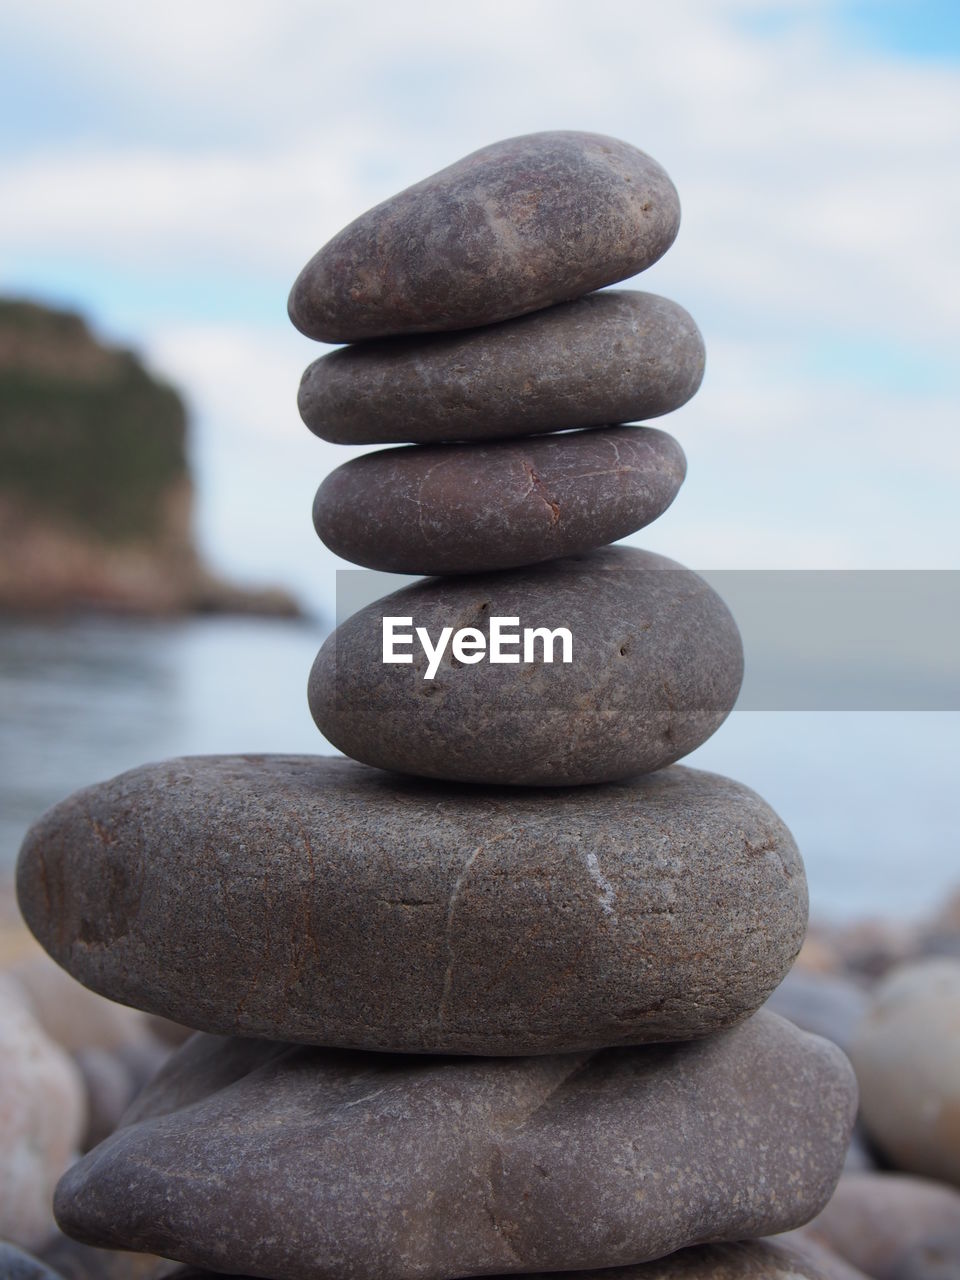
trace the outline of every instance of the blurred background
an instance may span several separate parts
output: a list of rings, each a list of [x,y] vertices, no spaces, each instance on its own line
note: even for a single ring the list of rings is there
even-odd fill
[[[26,825],[65,793],[144,761],[182,752],[326,749],[306,710],[306,672],[335,611],[335,558],[315,539],[309,514],[316,484],[353,451],[314,439],[299,420],[294,399],[302,367],[323,352],[286,321],[286,294],[300,267],[334,232],[367,207],[493,139],[541,129],[574,128],[614,134],[652,153],[675,179],[685,211],[676,246],[638,282],[690,309],[705,334],[709,367],[700,395],[665,424],[686,449],[690,474],[672,509],[633,540],[699,569],[960,569],[956,353],[960,334],[956,231],[960,218],[960,9],[948,0],[675,0],[670,4],[548,2],[350,6],[286,0],[125,5],[116,0],[0,0],[0,876],[8,878]],[[806,857],[814,918],[911,917],[934,910],[958,880],[957,712],[742,711],[689,760],[754,785],[783,815]]]

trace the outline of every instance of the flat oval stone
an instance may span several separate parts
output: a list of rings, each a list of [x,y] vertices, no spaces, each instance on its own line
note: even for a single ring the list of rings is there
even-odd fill
[[[679,226],[679,198],[668,176],[653,159],[629,144],[598,134],[562,131],[528,134],[488,145],[382,203],[349,224],[313,257],[297,278],[289,299],[289,317],[308,337],[335,343],[393,335],[466,328],[489,324],[573,298],[637,274],[657,260],[672,244]]]
[[[558,790],[497,790],[430,783],[383,773],[339,758],[226,756],[175,760],[131,771],[62,802],[30,830],[19,859],[18,890],[22,913],[42,945],[80,981],[110,997],[208,1031],[364,1049],[472,1054],[535,1054],[702,1036],[747,1017],[783,978],[801,944],[808,910],[803,864],[788,830],[760,798],[737,782],[680,767],[605,787]]]
[[[314,526],[325,545],[341,557],[372,569],[418,574],[453,574],[518,567],[593,549],[623,537],[652,522],[670,505],[684,479],[686,464],[682,449],[670,435],[652,428],[622,426],[486,444],[415,446],[377,451],[349,461],[330,474],[319,487],[313,507]]]
[[[129,1113],[127,1124],[67,1172],[56,1191],[55,1209],[61,1228],[89,1244],[147,1250],[220,1271],[239,1269],[284,1280],[443,1280],[454,1275],[602,1268],[651,1260],[702,1240],[736,1240],[798,1227],[824,1204],[837,1181],[856,1104],[850,1065],[835,1045],[801,1032],[773,1014],[761,1013],[733,1030],[685,1044],[522,1059],[422,1060],[197,1036],[184,1045]]]
[[[866,1275],[891,1280],[908,1254],[921,1248],[926,1240],[952,1231],[960,1234],[960,1194],[951,1187],[927,1179],[885,1172],[881,1173],[844,1173],[830,1201],[805,1230]]]
[[[414,583],[365,607],[341,624],[322,646],[311,672],[308,692],[312,714],[323,735],[345,754],[373,766],[442,779],[496,784],[562,786],[607,781],[661,768],[690,752],[717,729],[733,706],[742,680],[742,648],[736,625],[722,601],[700,577],[666,558],[634,548],[611,547],[529,568]],[[510,619],[514,636],[526,629],[569,630],[571,662],[564,662],[560,642],[551,643],[552,662],[543,661],[546,644],[534,645],[534,661],[461,661],[450,637],[432,679],[426,651],[412,628],[422,628],[434,647],[443,629],[479,633],[489,655],[491,618]],[[414,638],[394,651],[413,661],[384,663],[384,617],[412,619],[394,630]],[[523,645],[508,650],[514,659],[523,657]]]
[[[863,1125],[874,1143],[894,1168],[960,1185],[960,1017],[960,960],[944,958],[914,962],[893,970],[875,989],[867,1012],[858,1025],[848,1049],[860,1082]]]
[[[52,1227],[50,1201],[54,1186],[78,1148],[86,1122],[86,1102],[82,1077],[66,1051],[50,1039],[30,1012],[28,999],[12,978],[0,974],[0,1238],[29,1250],[41,1247]]]
[[[611,289],[482,329],[365,343],[334,350],[311,364],[302,377],[297,403],[304,422],[317,436],[338,443],[395,443],[498,438],[630,422],[670,413],[691,399],[702,381],[705,358],[703,340],[691,316],[677,304],[652,293]]]
[[[792,970],[770,998],[768,1007],[807,1031],[832,1040],[846,1052],[854,1031],[867,1009],[868,997],[862,988],[848,978],[835,974],[804,970],[798,967]]]

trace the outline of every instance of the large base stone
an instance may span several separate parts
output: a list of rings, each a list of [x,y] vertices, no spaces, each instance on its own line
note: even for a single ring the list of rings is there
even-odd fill
[[[526,1059],[413,1059],[197,1036],[179,1051],[128,1114],[128,1124],[67,1172],[54,1203],[61,1228],[90,1244],[150,1251],[224,1272],[234,1269],[282,1280],[437,1280],[464,1275],[600,1268],[646,1261],[698,1242],[735,1240],[787,1230],[805,1222],[827,1201],[839,1175],[855,1108],[855,1086],[849,1065],[837,1047],[763,1011],[737,1029],[687,1044]]]
[[[799,949],[806,923],[807,895],[802,863],[788,830],[758,795],[726,778],[678,767],[618,784],[564,791],[453,787],[398,777],[336,758],[227,756],[176,760],[131,771],[64,801],[31,829],[21,854],[17,887],[26,922],[57,961],[90,987],[124,1002],[209,1031],[365,1049],[480,1054],[547,1053],[702,1036],[750,1015],[779,983]]]

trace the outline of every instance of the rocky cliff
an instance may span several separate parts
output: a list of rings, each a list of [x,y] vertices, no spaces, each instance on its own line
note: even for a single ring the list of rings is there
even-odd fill
[[[24,301],[0,299],[0,611],[39,612],[86,609],[160,615],[202,611],[295,614],[298,606],[283,590],[250,591],[224,582],[205,567],[195,548],[192,527],[193,489],[186,456],[187,415],[180,394],[151,375],[133,353],[98,342],[80,316]]]

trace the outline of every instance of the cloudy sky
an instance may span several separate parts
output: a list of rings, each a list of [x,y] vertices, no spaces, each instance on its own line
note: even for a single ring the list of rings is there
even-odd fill
[[[0,0],[0,289],[82,308],[102,334],[135,347],[185,391],[192,411],[200,539],[213,561],[241,578],[287,582],[320,606],[331,600],[334,560],[314,539],[309,510],[316,483],[350,452],[315,440],[300,423],[294,401],[301,368],[324,349],[296,334],[285,317],[286,293],[302,263],[361,210],[488,141],[540,129],[575,128],[615,134],[652,153],[679,187],[685,216],[676,246],[637,283],[680,300],[702,325],[708,348],[708,375],[695,402],[660,424],[677,435],[689,456],[689,478],[670,513],[636,540],[699,567],[960,567],[957,350],[960,339],[957,238],[960,213],[960,7],[951,0],[671,0],[671,4],[518,0],[463,6],[432,0],[354,5],[287,0],[173,0],[146,6],[111,0]]]

